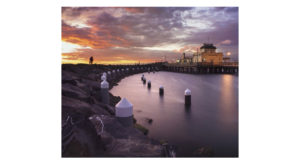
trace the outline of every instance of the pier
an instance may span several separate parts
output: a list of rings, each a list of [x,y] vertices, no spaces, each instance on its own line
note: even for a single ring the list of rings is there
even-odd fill
[[[206,63],[202,62],[200,63],[185,64],[179,63],[166,63],[162,65],[162,69],[165,71],[176,72],[186,73],[203,74],[238,74],[238,62],[226,62],[218,64]]]
[[[99,69],[107,71],[118,70],[127,70],[131,73],[151,72],[156,71],[162,71],[177,72],[182,73],[203,74],[238,74],[239,70],[239,66],[238,62],[225,62],[217,64],[208,62],[188,63],[172,63],[162,62],[159,62],[155,63],[144,64],[126,65],[106,65],[94,64],[94,68],[95,67]]]

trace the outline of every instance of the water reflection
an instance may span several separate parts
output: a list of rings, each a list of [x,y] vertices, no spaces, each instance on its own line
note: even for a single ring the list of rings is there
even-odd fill
[[[196,75],[165,72],[158,72],[154,74],[144,74],[147,80],[151,80],[151,89],[147,89],[147,85],[143,84],[140,80],[141,74],[134,75],[126,78],[121,81],[118,86],[114,87],[110,92],[117,96],[126,97],[132,103],[135,117],[139,123],[149,129],[148,136],[157,140],[163,139],[178,146],[178,156],[192,156],[193,152],[203,146],[211,146],[214,150],[216,156],[237,156],[238,136],[238,89],[237,85],[238,77],[230,75]],[[192,92],[192,104],[188,107],[184,105],[184,90],[189,87]],[[159,87],[164,85],[164,96],[159,96]],[[145,119],[154,119],[150,125]]]

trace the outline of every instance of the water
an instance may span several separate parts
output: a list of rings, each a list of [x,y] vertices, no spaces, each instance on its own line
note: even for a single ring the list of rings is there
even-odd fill
[[[234,75],[198,75],[167,72],[158,72],[154,73],[144,73],[147,80],[151,80],[152,88],[147,90],[147,85],[143,85],[141,79],[142,73],[130,76],[123,79],[118,86],[113,87],[110,91],[113,95],[117,96],[126,97],[133,105],[134,115],[138,123],[149,129],[148,137],[158,140],[163,140],[178,146],[177,155],[186,157],[193,156],[195,151],[201,147],[209,147],[213,149],[215,157],[238,157],[238,76]],[[184,92],[187,87],[192,91],[192,104],[190,108],[186,108],[184,104]],[[164,85],[164,97],[159,97],[159,89],[160,85]],[[154,119],[150,125],[147,121],[147,118]]]

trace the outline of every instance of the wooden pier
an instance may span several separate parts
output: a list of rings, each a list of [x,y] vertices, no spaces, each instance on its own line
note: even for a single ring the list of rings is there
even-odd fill
[[[183,64],[179,63],[167,63],[163,64],[162,69],[163,70],[173,72],[191,73],[200,74],[238,74],[238,62],[229,62],[217,64],[207,63],[202,63]]]
[[[238,74],[239,69],[238,62],[226,62],[218,64],[208,63],[203,62],[199,63],[175,63],[160,62],[156,63],[145,64],[123,65],[102,65],[94,64],[95,67],[106,71],[117,70],[117,69],[122,70],[122,69],[127,70],[131,73],[149,72],[158,71],[163,71],[176,72],[183,73],[204,74]]]

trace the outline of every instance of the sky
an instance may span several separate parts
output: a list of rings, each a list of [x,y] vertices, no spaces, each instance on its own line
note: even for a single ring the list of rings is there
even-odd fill
[[[174,62],[184,53],[189,56],[196,52],[204,43],[213,43],[217,48],[217,52],[223,52],[224,56],[228,56],[233,60],[238,60],[238,7],[131,7],[62,7],[62,63],[88,63],[89,57],[93,55],[94,63],[101,64],[126,64],[147,63],[163,61]]]

